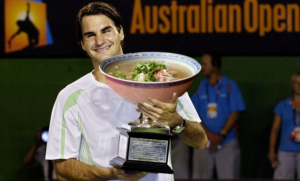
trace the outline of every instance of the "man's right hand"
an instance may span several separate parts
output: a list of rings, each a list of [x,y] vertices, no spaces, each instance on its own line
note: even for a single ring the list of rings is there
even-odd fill
[[[120,169],[113,167],[112,169],[113,173],[116,177],[116,179],[124,180],[129,181],[137,181],[144,177],[149,173],[147,172],[131,172]]]
[[[211,132],[207,134],[209,140],[210,142],[210,146],[209,144],[210,151],[214,152],[215,151],[216,151],[218,146],[222,143],[223,137],[221,135]]]
[[[276,153],[274,153],[270,152],[268,155],[268,157],[270,161],[272,168],[273,168],[277,167],[278,163],[277,157]]]

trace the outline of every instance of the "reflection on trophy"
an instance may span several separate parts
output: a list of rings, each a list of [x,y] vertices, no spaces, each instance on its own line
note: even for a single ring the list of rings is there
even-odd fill
[[[133,122],[128,123],[128,125],[132,126],[132,129],[137,130],[145,130],[146,132],[151,130],[151,132],[160,133],[164,133],[169,134],[170,129],[168,125],[164,123],[154,121],[146,116],[144,114],[140,113],[140,117],[136,120]],[[161,128],[162,129],[157,129],[157,128]]]
[[[109,58],[100,64],[100,71],[106,76],[109,86],[120,96],[127,101],[136,104],[140,102],[145,102],[150,103],[146,98],[147,96],[165,102],[171,102],[173,93],[176,92],[178,97],[184,94],[192,83],[194,77],[200,72],[201,66],[197,61],[189,57],[182,55],[170,53],[152,52],[142,52],[140,53],[136,53],[120,55]],[[173,136],[170,131],[170,127],[164,123],[153,120],[141,113],[138,119],[117,128],[120,134],[119,136],[118,151],[117,156],[109,162],[112,166],[131,171],[142,171],[154,173],[174,173],[169,164],[170,162],[171,147],[170,143]],[[142,77],[142,79],[146,81],[137,81],[122,79],[127,76],[122,75],[122,78],[116,77],[116,73],[111,70],[111,67],[119,68],[125,62],[129,65],[131,61],[138,62],[147,62],[152,60],[158,62],[163,62],[169,66],[178,67],[178,71],[186,70],[184,72],[180,72],[180,75],[185,75],[185,77],[175,79],[172,75],[163,82],[148,81],[151,77]],[[171,74],[171,72],[166,72],[167,76]],[[140,77],[131,79],[141,79]],[[160,68],[155,68],[159,71],[160,71]],[[123,72],[123,68],[122,70],[116,72]]]

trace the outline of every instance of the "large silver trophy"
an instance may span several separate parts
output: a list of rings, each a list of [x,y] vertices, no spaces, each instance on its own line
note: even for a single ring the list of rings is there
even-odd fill
[[[105,74],[109,86],[120,96],[127,101],[136,104],[140,102],[145,102],[150,103],[145,97],[150,97],[165,102],[171,102],[173,94],[175,91],[178,97],[184,94],[190,86],[195,76],[200,72],[201,68],[200,64],[195,60],[189,57],[180,54],[157,52],[140,52],[115,56],[106,60],[100,64],[100,71]],[[149,118],[141,113],[139,118],[127,124],[117,128],[120,134],[119,136],[118,153],[116,157],[110,161],[110,164],[115,167],[130,171],[142,171],[154,173],[173,173],[173,170],[169,167],[170,152],[171,154],[170,146],[172,136],[170,127],[164,123],[158,122]],[[185,67],[190,73],[184,78],[167,82],[139,82],[121,79],[113,76],[106,72],[107,68],[114,66],[118,63],[128,62],[133,60],[137,62],[144,61],[144,62],[153,61],[162,61],[168,64],[174,64],[180,67]]]

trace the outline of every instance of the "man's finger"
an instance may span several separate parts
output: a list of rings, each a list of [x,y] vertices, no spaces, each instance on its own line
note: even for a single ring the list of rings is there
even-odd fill
[[[156,121],[157,119],[152,115],[148,113],[141,110],[145,116],[146,116],[151,119]]]
[[[155,107],[159,107],[163,109],[167,108],[165,107],[166,103],[164,102],[162,102],[156,99],[152,99],[151,97],[146,97],[147,99],[148,100],[153,103],[153,104]],[[172,99],[171,104],[177,104],[177,99],[178,99],[176,91],[175,93],[174,91]]]
[[[164,110],[164,105],[166,104],[156,99],[154,99],[150,97],[146,97],[148,101],[149,100],[152,104],[153,103],[154,106],[156,107],[163,108]]]
[[[147,110],[149,110],[153,112],[157,112],[161,113],[161,109],[156,107],[155,105],[155,107],[146,103],[138,103],[138,105],[137,105],[139,109],[145,112],[147,111],[148,112]]]
[[[177,98],[178,100],[177,93],[175,91],[173,94],[172,100],[172,104],[177,104]]]

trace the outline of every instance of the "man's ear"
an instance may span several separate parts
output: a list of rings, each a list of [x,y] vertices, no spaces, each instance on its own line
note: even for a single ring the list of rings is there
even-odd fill
[[[124,34],[123,27],[121,25],[120,31],[120,35],[121,41],[124,40]]]
[[[83,41],[81,39],[80,43],[83,50],[86,51],[85,47],[84,46]]]

